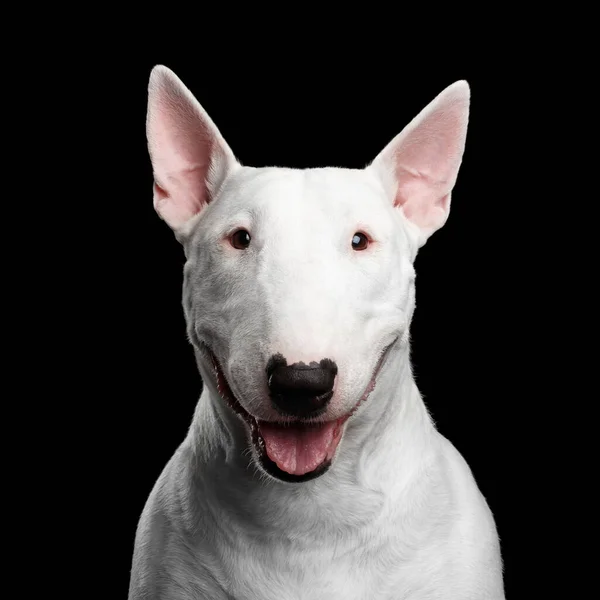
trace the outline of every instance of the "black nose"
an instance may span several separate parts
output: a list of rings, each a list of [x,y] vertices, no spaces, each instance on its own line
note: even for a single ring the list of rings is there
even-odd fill
[[[286,360],[280,353],[272,357],[267,366],[268,385],[273,403],[276,409],[283,414],[291,416],[306,417],[316,416],[324,410],[332,397],[335,378],[338,370],[336,365],[331,359],[323,359],[318,363],[312,362],[308,365],[301,362],[288,366]]]

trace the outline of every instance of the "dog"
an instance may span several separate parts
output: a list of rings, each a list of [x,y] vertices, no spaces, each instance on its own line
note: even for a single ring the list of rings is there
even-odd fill
[[[504,596],[501,553],[494,518],[463,457],[436,429],[412,376],[409,354],[409,328],[415,306],[415,258],[419,249],[446,221],[465,145],[471,89],[464,80],[448,86],[363,169],[324,168],[302,169],[242,167],[208,114],[174,73],[159,65],[150,74],[146,133],[154,178],[154,207],[182,244],[185,254],[183,304],[189,337],[204,386],[187,436],[155,483],[137,527],[128,599],[134,600],[503,600]]]

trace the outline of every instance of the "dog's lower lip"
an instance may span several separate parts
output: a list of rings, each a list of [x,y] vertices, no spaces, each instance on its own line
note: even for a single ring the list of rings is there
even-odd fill
[[[349,419],[366,399],[374,387],[376,378],[390,349],[394,345],[395,341],[385,348],[379,360],[368,385],[360,399],[350,412],[334,421],[335,427],[328,427],[332,422],[317,423],[306,420],[300,420],[284,423],[259,421],[244,409],[232,392],[218,361],[212,351],[207,346],[203,346],[211,360],[215,374],[218,393],[231,409],[243,419],[249,427],[252,441],[257,451],[261,465],[269,474],[278,479],[291,482],[301,482],[316,478],[326,472],[331,465],[333,456],[341,439],[343,431],[340,431]],[[260,424],[273,428],[311,428],[326,427],[333,430],[334,447],[330,457],[328,452],[325,459],[313,469],[301,474],[290,473],[282,469],[269,457],[266,444],[260,432]]]

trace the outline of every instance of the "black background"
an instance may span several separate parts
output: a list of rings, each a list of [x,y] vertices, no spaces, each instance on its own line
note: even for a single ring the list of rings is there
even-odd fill
[[[120,483],[113,499],[119,516],[111,558],[126,590],[137,521],[154,482],[186,433],[202,386],[186,336],[181,304],[183,252],[168,228],[152,208],[152,175],[145,142],[147,83],[152,66],[160,62],[173,69],[204,106],[242,163],[253,166],[281,165],[300,168],[323,166],[361,167],[368,163],[396,133],[445,87],[458,79],[468,79],[472,92],[471,115],[466,149],[447,224],[430,239],[417,257],[417,307],[412,326],[412,358],[417,382],[439,429],[464,455],[496,518],[503,551],[507,596],[514,578],[513,562],[516,540],[510,526],[509,499],[514,492],[511,450],[513,414],[506,408],[508,398],[515,395],[517,373],[511,367],[510,347],[514,340],[514,298],[507,295],[506,280],[519,265],[507,258],[506,249],[519,233],[508,232],[499,207],[514,191],[514,180],[501,176],[506,166],[506,142],[515,126],[510,115],[520,98],[505,91],[513,76],[509,67],[500,68],[479,57],[410,65],[332,55],[326,60],[304,57],[293,59],[272,52],[262,58],[239,56],[235,61],[216,55],[213,60],[199,59],[200,53],[155,50],[121,55],[112,71],[112,84],[98,91],[100,112],[110,113],[106,131],[97,131],[98,138],[111,137],[104,177],[97,178],[105,203],[93,216],[101,235],[99,285],[95,293],[100,302],[98,321],[102,337],[109,340],[110,355],[98,386],[103,398],[103,412],[114,416],[107,434],[114,457],[111,476]]]

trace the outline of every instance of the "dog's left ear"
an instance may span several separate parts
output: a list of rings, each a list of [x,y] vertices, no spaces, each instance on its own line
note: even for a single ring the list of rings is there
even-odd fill
[[[449,214],[451,193],[456,181],[465,145],[469,111],[470,90],[466,81],[457,81],[441,93],[386,146],[369,167],[377,172],[396,207],[402,210],[406,218],[418,228],[419,236],[418,245],[422,246],[433,232],[443,226]]]

